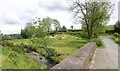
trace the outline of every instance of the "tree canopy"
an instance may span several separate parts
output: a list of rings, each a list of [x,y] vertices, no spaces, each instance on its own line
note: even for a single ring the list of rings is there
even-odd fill
[[[100,29],[103,25],[107,24],[107,23],[109,19],[113,9],[113,5],[109,2],[100,2],[100,0],[96,0],[92,2],[87,1],[89,2],[83,2],[80,0],[75,0],[77,1],[72,1],[71,10],[73,12],[74,16],[78,22],[82,24],[82,28],[86,31],[87,31],[87,35],[89,39],[91,39],[93,34],[100,31]]]

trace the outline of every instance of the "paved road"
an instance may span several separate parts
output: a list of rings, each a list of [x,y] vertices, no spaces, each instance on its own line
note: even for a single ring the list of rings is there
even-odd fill
[[[91,69],[118,69],[118,45],[108,37],[102,36],[101,39],[102,39],[104,43],[104,47],[106,47],[104,49],[98,48],[97,48],[93,59],[93,63],[91,67]]]

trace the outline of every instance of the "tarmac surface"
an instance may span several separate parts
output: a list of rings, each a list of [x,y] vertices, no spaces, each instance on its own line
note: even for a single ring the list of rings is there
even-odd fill
[[[104,44],[104,47],[106,48],[97,48],[95,52],[95,55],[94,55],[92,64],[90,69],[118,69],[118,44],[116,44],[112,39],[111,41],[110,37],[103,36],[99,38],[103,39],[102,40]]]

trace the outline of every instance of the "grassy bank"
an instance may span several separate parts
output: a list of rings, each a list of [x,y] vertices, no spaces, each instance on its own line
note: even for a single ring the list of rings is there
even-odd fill
[[[111,34],[111,39],[116,42],[116,43],[120,45],[120,34],[116,33],[115,32],[112,36]]]
[[[0,58],[2,58],[2,65],[2,69],[45,69],[45,66],[39,61],[35,59],[31,59],[20,53],[18,53],[12,50],[8,47],[3,47],[2,50],[2,57],[1,56]]]

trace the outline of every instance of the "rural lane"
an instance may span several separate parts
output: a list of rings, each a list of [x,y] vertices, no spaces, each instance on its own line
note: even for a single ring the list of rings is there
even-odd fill
[[[104,36],[99,37],[101,38],[104,44],[104,47],[106,48],[97,48],[95,52],[95,54],[93,58],[93,62],[91,66],[91,69],[118,69],[118,44],[116,44],[112,39],[111,41],[110,37]]]

